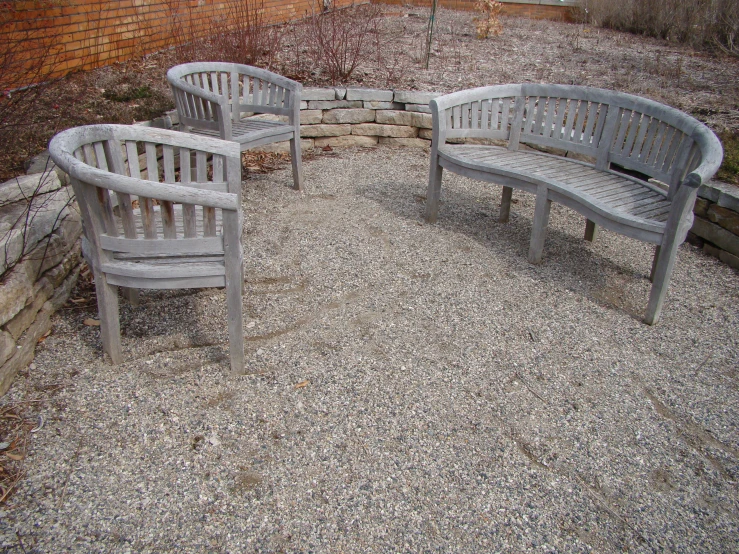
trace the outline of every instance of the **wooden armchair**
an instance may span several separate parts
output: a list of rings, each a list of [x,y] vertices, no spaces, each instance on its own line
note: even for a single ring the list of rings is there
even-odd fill
[[[83,252],[94,274],[103,346],[114,364],[122,362],[117,287],[155,289],[226,287],[231,368],[235,372],[244,372],[242,316],[242,232],[240,151],[236,144],[216,139],[139,126],[95,125],[70,129],[57,134],[48,147],[54,162],[70,175],[84,224]]]
[[[242,151],[262,145],[289,140],[295,190],[302,190],[302,176],[300,134],[300,102],[301,84],[266,70],[239,64],[220,62],[193,62],[172,67],[167,74],[175,100],[181,130],[237,142]],[[287,122],[250,118],[253,114],[270,114],[287,117]]]

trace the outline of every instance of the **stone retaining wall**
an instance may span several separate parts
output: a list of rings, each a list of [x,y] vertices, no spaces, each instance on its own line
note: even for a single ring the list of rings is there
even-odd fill
[[[0,396],[7,391],[16,373],[32,361],[37,343],[51,328],[51,315],[66,302],[79,274],[80,254],[79,238],[82,232],[81,217],[73,201],[73,193],[64,174],[56,171],[46,155],[33,160],[28,174],[0,184],[0,272],[4,273],[0,290]]]

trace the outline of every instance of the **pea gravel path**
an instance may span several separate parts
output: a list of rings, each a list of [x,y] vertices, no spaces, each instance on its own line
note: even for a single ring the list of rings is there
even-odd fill
[[[102,358],[98,330],[81,324],[95,312],[70,309],[56,316],[53,334],[40,346],[34,369],[19,377],[9,395],[10,400],[37,398],[45,423],[31,443],[24,481],[0,514],[0,545],[10,552],[726,552],[739,551],[739,274],[687,244],[682,247],[661,323],[653,328],[639,322],[648,297],[651,247],[604,231],[593,245],[581,239],[585,221],[572,211],[554,205],[542,266],[526,262],[533,198],[519,193],[508,225],[496,223],[500,189],[447,174],[438,225],[422,223],[428,154],[424,151],[380,149],[323,153],[305,166],[307,193],[293,192],[289,169],[246,180],[246,345],[249,376],[229,375],[224,294],[219,290],[146,293],[141,308],[121,307],[125,364],[113,368]]]

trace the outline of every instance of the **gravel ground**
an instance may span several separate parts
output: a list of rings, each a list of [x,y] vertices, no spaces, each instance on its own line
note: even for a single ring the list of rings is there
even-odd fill
[[[526,260],[533,208],[532,196],[517,193],[509,224],[496,223],[500,188],[446,174],[438,225],[422,222],[428,155],[427,151],[379,149],[322,153],[305,165],[307,193],[293,192],[289,169],[245,181],[246,345],[248,376],[231,376],[228,364],[225,297],[221,290],[144,293],[140,308],[121,307],[125,363],[114,368],[102,355],[98,329],[81,324],[95,309],[68,309],[55,316],[53,333],[39,348],[34,368],[18,377],[7,400],[33,401],[45,424],[33,437],[26,462],[26,477],[0,513],[0,547],[9,552],[728,552],[739,550],[739,302],[739,274],[687,244],[682,247],[660,325],[651,328],[639,322],[648,298],[652,247],[606,231],[592,245],[581,239],[585,221],[575,212],[553,205],[543,265],[531,266]]]

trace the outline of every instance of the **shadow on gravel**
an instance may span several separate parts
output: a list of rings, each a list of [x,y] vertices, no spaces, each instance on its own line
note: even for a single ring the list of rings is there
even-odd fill
[[[459,189],[446,190],[435,225],[444,230],[465,235],[488,248],[494,255],[530,278],[547,285],[553,282],[605,307],[617,310],[641,322],[651,286],[648,277],[653,252],[652,246],[600,229],[598,237],[592,245],[579,236],[555,227],[555,220],[566,217],[568,227],[576,226],[584,232],[585,218],[572,210],[553,203],[542,265],[529,264],[527,258],[533,214],[533,196],[516,190],[509,222],[498,223],[501,187],[491,186],[492,196],[488,193],[484,199]],[[417,194],[417,186],[397,182],[383,183],[357,191],[359,195],[374,201],[390,212],[404,219],[424,224],[425,196]],[[602,243],[606,234],[611,235],[607,240],[628,241],[637,245],[648,255],[637,268],[622,264],[603,255]],[[643,304],[637,304],[627,299],[623,292],[626,286],[637,286],[644,289]]]

